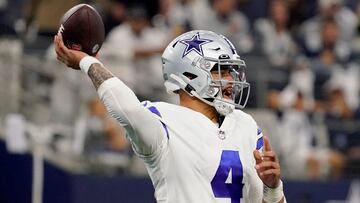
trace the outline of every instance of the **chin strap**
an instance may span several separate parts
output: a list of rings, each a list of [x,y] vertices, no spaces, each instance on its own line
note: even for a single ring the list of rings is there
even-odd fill
[[[185,83],[181,78],[174,74],[170,74],[170,77],[174,80],[179,83],[181,89],[185,90],[190,96],[195,96],[200,99],[199,95],[196,92],[194,88],[190,85]],[[208,104],[210,103],[205,102]]]

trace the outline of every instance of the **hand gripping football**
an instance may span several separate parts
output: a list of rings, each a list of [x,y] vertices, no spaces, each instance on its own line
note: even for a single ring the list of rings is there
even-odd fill
[[[101,47],[105,37],[105,33],[104,26],[102,19],[98,12],[92,7],[86,4],[80,4],[73,7],[66,12],[62,18],[60,22],[60,26],[59,31],[63,37],[64,43],[68,48],[76,50],[82,51],[94,57],[97,54]]]

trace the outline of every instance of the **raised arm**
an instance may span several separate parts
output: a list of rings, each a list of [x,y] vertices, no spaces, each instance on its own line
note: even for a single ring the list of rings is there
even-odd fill
[[[61,33],[55,36],[54,40],[56,53],[58,59],[69,67],[75,69],[80,69],[86,73],[87,73],[94,85],[102,101],[105,105],[109,113],[113,117],[126,129],[128,137],[133,146],[134,150],[140,155],[145,156],[155,155],[166,141],[166,137],[161,123],[155,115],[154,115],[142,105],[133,92],[121,81],[117,78],[108,70],[95,58],[89,56],[83,52],[68,49],[63,43]]]
[[[256,163],[255,167],[259,177],[263,183],[263,203],[286,203],[286,199],[283,192],[283,187],[282,182],[280,179],[280,166],[277,158],[275,153],[272,149],[269,140],[266,136],[262,136],[263,142],[264,147],[259,147],[264,149],[261,152],[257,149],[253,151]]]

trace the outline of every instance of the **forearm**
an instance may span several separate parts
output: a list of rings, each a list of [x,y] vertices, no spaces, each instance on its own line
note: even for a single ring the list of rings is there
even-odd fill
[[[91,65],[88,72],[88,75],[92,81],[96,89],[97,90],[103,82],[115,76],[108,70],[101,65],[97,63],[95,63]]]

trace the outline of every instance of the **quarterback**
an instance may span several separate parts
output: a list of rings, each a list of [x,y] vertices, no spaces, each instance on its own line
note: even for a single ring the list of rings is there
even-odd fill
[[[180,105],[161,102],[139,101],[134,93],[121,81],[105,68],[99,60],[82,52],[68,49],[64,46],[61,34],[56,35],[54,39],[56,55],[59,60],[71,68],[80,69],[90,77],[101,99],[108,111],[126,130],[127,137],[131,143],[134,151],[145,163],[155,189],[155,197],[158,202],[171,203],[197,203],[201,202],[212,203],[254,203],[265,202],[269,203],[286,202],[280,177],[280,166],[267,138],[262,134],[261,130],[251,116],[241,111],[247,102],[250,86],[245,77],[245,62],[240,58],[231,42],[225,37],[209,31],[195,30],[181,35],[172,41],[165,50],[162,56],[164,84],[168,92],[178,94],[180,101]]]

